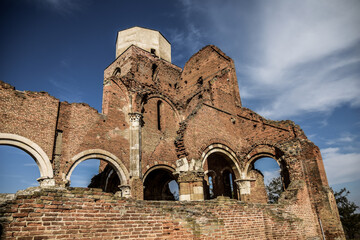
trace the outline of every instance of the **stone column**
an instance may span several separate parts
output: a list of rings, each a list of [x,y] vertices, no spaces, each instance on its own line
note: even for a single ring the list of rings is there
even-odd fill
[[[178,173],[179,193],[179,200],[182,201],[200,201],[204,200],[204,191],[203,187],[204,177],[204,172],[200,171],[188,171],[186,172],[182,172]]]
[[[239,195],[239,199],[242,201],[248,201],[250,197],[251,181],[255,181],[255,179],[236,179],[235,182],[237,184]]]
[[[130,121],[130,178],[131,196],[137,199],[143,199],[143,189],[141,169],[141,135],[142,117],[142,113],[129,113]]]

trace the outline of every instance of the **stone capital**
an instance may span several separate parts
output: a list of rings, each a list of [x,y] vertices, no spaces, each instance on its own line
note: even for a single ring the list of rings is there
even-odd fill
[[[120,197],[129,198],[131,197],[130,186],[128,185],[121,185],[117,186],[120,188],[120,191],[116,192],[116,196]]]
[[[38,178],[37,180],[40,184],[40,187],[45,188],[50,187],[54,187],[55,185],[55,179],[51,178],[41,177],[42,178]]]
[[[130,118],[130,122],[135,123],[141,123],[142,121],[143,114],[142,116],[142,114],[137,112],[132,112],[134,113],[130,113],[128,114]]]

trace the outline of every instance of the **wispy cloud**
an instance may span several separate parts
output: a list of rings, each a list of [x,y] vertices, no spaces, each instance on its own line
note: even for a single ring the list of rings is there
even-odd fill
[[[52,10],[62,15],[68,15],[81,10],[85,7],[88,1],[80,0],[36,0],[31,2],[34,3],[38,6],[42,8]]]
[[[337,184],[351,182],[355,181],[360,179],[360,153],[341,153],[339,148],[326,148],[321,150],[326,171],[328,179],[330,184]],[[341,169],[339,169],[339,162],[341,165]]]
[[[83,100],[83,92],[77,89],[74,89],[74,84],[73,84],[66,80],[62,80],[60,81],[53,78],[50,78],[49,81],[51,85],[53,85],[56,92],[56,94],[54,95],[58,96],[61,101],[76,102],[82,102]]]
[[[272,180],[273,179],[280,176],[280,170],[274,170],[272,171],[264,171],[262,172],[264,176],[264,181],[267,186]]]
[[[355,141],[357,137],[356,135],[349,133],[342,133],[340,137],[333,139],[327,141],[326,144],[331,145],[345,143],[351,143]]]
[[[277,119],[281,119],[314,112],[331,113],[335,108],[347,103],[353,107],[360,107],[360,33],[357,29],[360,24],[360,2],[355,0],[345,1],[336,0],[302,1],[294,1],[276,0],[269,2],[239,2],[225,1],[220,4],[216,1],[196,2],[189,6],[188,1],[182,1],[190,18],[196,19],[203,18],[202,25],[197,27],[202,34],[210,35],[216,44],[221,45],[224,51],[229,49],[229,53],[235,60],[240,86],[240,93],[245,103],[256,101],[255,110],[266,117]],[[198,9],[201,4],[203,10]]]

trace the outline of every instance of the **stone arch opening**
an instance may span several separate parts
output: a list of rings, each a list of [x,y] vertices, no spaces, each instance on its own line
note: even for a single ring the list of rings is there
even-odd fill
[[[32,156],[23,150],[19,148],[14,146],[4,145],[0,145],[0,193],[15,193],[19,190],[26,189],[30,187],[40,186],[37,180],[40,176],[40,172],[38,167]]]
[[[174,170],[170,167],[166,166],[155,166],[147,171],[143,178],[144,184],[144,200],[164,200],[173,201],[179,199],[179,186],[173,174]]]
[[[70,179],[73,172],[76,167],[82,162],[91,159],[95,159],[103,161],[109,164],[105,168],[103,172],[102,170],[104,176],[100,176],[102,182],[99,184],[93,184],[93,186],[102,186],[103,183],[104,185],[103,191],[108,189],[111,193],[116,191],[113,189],[119,190],[118,188],[110,187],[106,187],[112,185],[113,187],[115,183],[108,183],[113,179],[119,178],[119,183],[117,187],[121,184],[122,185],[128,185],[129,174],[126,168],[122,162],[114,155],[104,150],[98,149],[90,149],[92,150],[87,150],[80,153],[74,156],[71,160],[72,164],[65,178],[67,185],[70,185]]]
[[[243,197],[245,200],[250,202],[267,203],[276,203],[282,192],[286,190],[290,183],[290,176],[287,164],[286,163],[283,158],[274,154],[268,152],[266,153],[259,153],[250,158],[249,162],[246,164],[245,177],[247,179],[250,181],[249,186],[250,190],[248,195]]]
[[[231,149],[224,145],[220,144],[213,144],[207,147],[202,155],[202,166],[205,172],[205,179],[206,185],[204,188],[204,195],[205,199],[210,199],[215,198],[219,196],[225,196],[234,199],[239,199],[239,193],[237,188],[236,179],[240,178],[240,169],[236,159],[236,155]]]
[[[237,169],[233,161],[225,154],[221,152],[212,152],[207,158],[204,167],[204,171],[206,168],[205,175],[205,180],[207,184],[205,188],[205,192],[204,197],[207,199],[215,198],[219,196],[225,196],[234,199],[238,199],[238,193],[235,181]]]
[[[78,164],[78,165],[74,170],[71,175],[71,182],[69,182],[70,187],[96,188],[100,188],[103,192],[116,193],[121,189],[119,187],[121,183],[119,177],[114,169],[111,164],[108,163],[99,159],[87,159]]]
[[[41,186],[45,187],[48,186],[54,186],[55,182],[53,178],[53,171],[51,163],[46,153],[43,151],[41,147],[29,139],[16,134],[0,133],[0,145],[7,145],[16,147],[21,149],[28,153],[35,161],[39,169],[40,173],[40,178],[37,179]]]

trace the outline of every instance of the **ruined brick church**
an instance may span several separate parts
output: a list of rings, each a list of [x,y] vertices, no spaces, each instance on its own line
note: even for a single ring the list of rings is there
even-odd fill
[[[86,104],[62,102],[44,92],[19,91],[5,82],[0,82],[0,144],[15,146],[29,153],[37,163],[40,173],[40,187],[32,188],[5,197],[0,203],[1,236],[5,239],[241,239],[345,239],[333,193],[328,184],[319,148],[309,140],[299,126],[290,121],[275,121],[269,120],[242,106],[234,62],[214,45],[204,47],[189,59],[183,69],[171,63],[171,45],[159,31],[137,27],[118,32],[116,44],[116,59],[104,70],[102,113],[98,112]],[[284,190],[277,204],[269,204],[262,174],[254,166],[255,161],[265,157],[275,159],[281,168],[281,177]],[[70,188],[71,174],[78,164],[89,159],[100,159],[99,175],[95,176],[88,188]],[[180,189],[177,201],[169,189],[169,182],[175,182]]]

